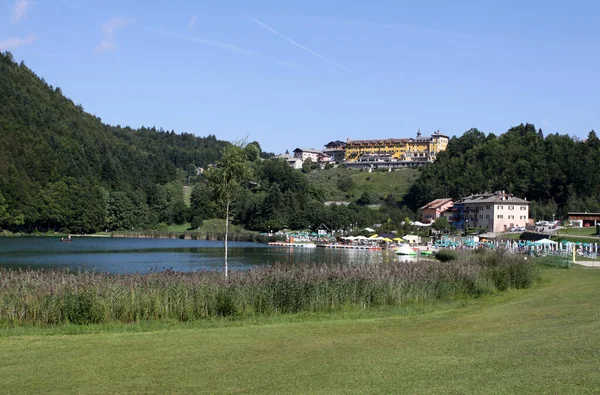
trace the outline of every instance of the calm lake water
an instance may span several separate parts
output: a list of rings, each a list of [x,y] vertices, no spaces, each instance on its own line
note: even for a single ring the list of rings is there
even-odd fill
[[[59,237],[0,237],[0,267],[25,268],[39,269],[46,268],[91,269],[103,272],[120,273],[143,272],[168,269],[179,271],[222,270],[224,250],[222,242],[172,239],[154,239],[74,237],[72,242],[61,242]],[[229,270],[244,270],[254,267],[280,263],[362,263],[392,261],[397,258],[392,252],[382,251],[311,249],[295,249],[272,247],[263,244],[236,242],[230,242],[229,247]]]

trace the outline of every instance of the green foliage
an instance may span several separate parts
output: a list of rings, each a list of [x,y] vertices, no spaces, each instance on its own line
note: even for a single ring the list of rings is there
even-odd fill
[[[355,186],[355,183],[353,179],[347,174],[345,174],[338,178],[337,182],[337,186],[341,191],[348,192]]]
[[[310,158],[306,158],[308,159],[305,159],[302,165],[302,172],[305,173],[309,173],[314,169],[313,164],[314,166],[312,159]]]
[[[589,132],[587,141],[580,141],[567,135],[552,134],[545,137],[530,124],[521,124],[498,136],[491,134],[487,136],[476,129],[471,129],[459,137],[452,137],[446,151],[439,154],[435,163],[422,169],[419,176],[402,202],[414,210],[434,199],[444,196],[458,198],[485,191],[503,190],[531,201],[530,216],[539,219],[550,219],[554,213],[557,218],[564,218],[569,211],[597,212],[600,208],[600,143],[594,131]]]
[[[443,249],[444,250],[441,250],[435,255],[436,259],[437,259],[442,262],[447,262],[452,261],[458,259],[458,255],[455,251]]]
[[[9,218],[8,206],[5,199],[2,194],[1,192],[0,195],[0,227],[8,223],[10,216]]]
[[[366,205],[370,205],[378,203],[378,197],[374,194],[367,191],[365,191],[356,202],[357,205],[366,206]]]
[[[445,217],[438,217],[431,226],[435,229],[439,231],[445,230],[449,230],[450,228],[450,224],[447,218]]]

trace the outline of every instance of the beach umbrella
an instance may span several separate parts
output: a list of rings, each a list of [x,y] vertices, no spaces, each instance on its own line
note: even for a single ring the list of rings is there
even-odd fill
[[[379,237],[378,234],[374,234],[369,237],[371,239],[377,239]]]
[[[403,242],[405,240],[401,239],[403,238],[397,237],[392,239],[395,241]]]
[[[558,243],[546,238],[534,242],[535,245],[554,245]]]

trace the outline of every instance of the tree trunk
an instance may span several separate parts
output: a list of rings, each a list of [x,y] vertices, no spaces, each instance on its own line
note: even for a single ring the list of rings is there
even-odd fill
[[[225,255],[224,259],[225,267],[225,278],[229,277],[228,276],[228,239],[229,217],[229,209],[230,203],[229,199],[227,199],[226,206],[226,215],[225,234],[224,243]]]

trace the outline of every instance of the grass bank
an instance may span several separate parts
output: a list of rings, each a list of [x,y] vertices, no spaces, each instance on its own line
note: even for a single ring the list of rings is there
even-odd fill
[[[116,331],[72,336],[22,335],[0,338],[0,393],[56,392],[61,393],[231,393],[235,392],[268,393],[490,393],[499,394],[530,393],[597,393],[600,383],[597,367],[600,363],[600,351],[598,317],[600,309],[600,271],[580,269],[543,269],[541,282],[529,289],[508,291],[465,301],[462,305],[409,316],[398,314],[393,310],[373,317],[365,316],[344,318],[344,313],[334,313],[327,319],[292,322],[271,322],[239,326],[235,325],[207,328],[179,326],[179,331],[173,328],[127,333]]]

